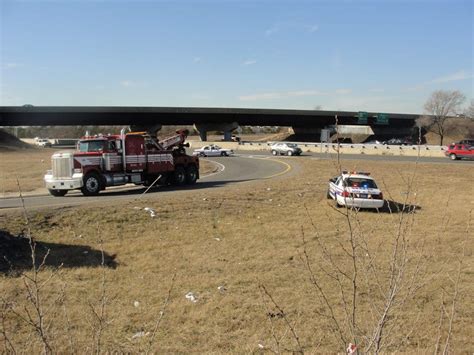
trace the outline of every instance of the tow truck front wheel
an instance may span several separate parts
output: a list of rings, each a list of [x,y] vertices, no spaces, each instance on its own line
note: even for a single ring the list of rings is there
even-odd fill
[[[67,194],[68,190],[49,189],[48,188],[49,193],[53,196],[58,197],[65,196]]]
[[[84,178],[84,184],[82,188],[81,187],[81,192],[86,196],[93,196],[98,195],[101,189],[100,179],[98,175],[94,173],[89,173],[91,174],[87,174]]]
[[[449,155],[449,156],[451,160],[457,160],[457,158],[456,154],[452,153]]]

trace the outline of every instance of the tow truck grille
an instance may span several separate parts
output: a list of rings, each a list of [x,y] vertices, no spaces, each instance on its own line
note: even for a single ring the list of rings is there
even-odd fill
[[[71,178],[73,173],[73,160],[71,154],[62,153],[52,155],[52,170],[54,178]]]

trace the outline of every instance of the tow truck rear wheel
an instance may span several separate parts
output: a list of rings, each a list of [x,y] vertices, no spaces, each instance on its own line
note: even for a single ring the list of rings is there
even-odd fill
[[[186,174],[185,169],[181,166],[177,166],[179,167],[176,167],[174,172],[173,175],[173,184],[178,186],[181,185],[185,184],[186,180]]]
[[[99,176],[95,173],[88,173],[84,178],[84,184],[82,188],[81,187],[81,192],[86,196],[93,196],[98,195],[101,189],[102,189]]]
[[[49,193],[53,196],[57,197],[64,196],[67,194],[68,190],[49,189],[48,188]]]
[[[197,180],[198,176],[198,172],[197,168],[193,165],[190,165],[186,170],[186,183],[189,184],[195,184]]]

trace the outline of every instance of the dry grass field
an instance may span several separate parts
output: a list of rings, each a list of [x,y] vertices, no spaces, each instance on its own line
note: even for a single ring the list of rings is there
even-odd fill
[[[349,161],[342,168],[368,170],[376,178],[392,208],[378,212],[337,210],[326,196],[327,180],[338,172],[335,162],[296,157],[293,172],[275,179],[230,185],[225,188],[177,192],[171,196],[146,197],[137,201],[101,203],[75,208],[27,211],[29,226],[22,211],[0,211],[1,230],[14,236],[27,233],[28,227],[37,242],[38,265],[48,249],[50,253],[37,274],[28,269],[28,250],[17,251],[18,260],[0,275],[0,344],[5,351],[38,352],[45,348],[60,353],[107,351],[177,353],[279,352],[342,353],[351,341],[363,352],[435,352],[470,353],[474,347],[474,333],[473,224],[472,165],[414,164],[395,162]],[[157,216],[151,217],[144,207],[154,208]]]
[[[45,148],[41,149],[24,149],[5,151],[0,151],[0,195],[8,193],[14,193],[18,192],[17,179],[21,182],[21,187],[23,192],[28,192],[44,188],[43,176],[48,169],[51,169],[51,155],[59,149],[56,148]],[[216,169],[215,165],[205,160],[201,160],[201,175],[211,173]]]

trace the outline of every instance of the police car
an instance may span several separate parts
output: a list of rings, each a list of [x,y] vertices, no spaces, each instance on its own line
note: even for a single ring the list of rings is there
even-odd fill
[[[337,207],[347,206],[349,208],[373,208],[375,209],[382,208],[384,204],[383,195],[372,177],[370,177],[370,173],[364,172],[350,172],[345,171],[340,175],[329,180],[329,186],[327,194],[328,199],[334,199]]]

